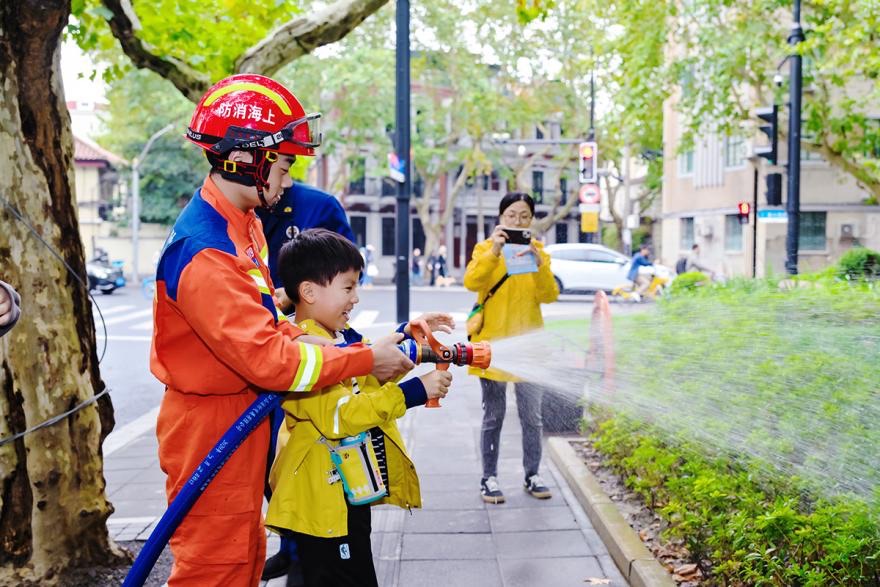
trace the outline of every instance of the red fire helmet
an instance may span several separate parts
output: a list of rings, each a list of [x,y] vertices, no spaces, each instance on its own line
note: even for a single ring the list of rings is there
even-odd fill
[[[320,145],[322,137],[319,128],[320,113],[306,114],[298,99],[285,87],[271,78],[256,74],[236,74],[220,81],[211,87],[202,98],[196,108],[186,134],[187,139],[204,149],[221,157],[233,150],[267,150],[289,155],[314,155],[314,149]]]

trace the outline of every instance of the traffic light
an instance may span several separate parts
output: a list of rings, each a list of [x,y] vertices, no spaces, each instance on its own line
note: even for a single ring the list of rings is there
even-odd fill
[[[772,173],[767,175],[765,179],[766,183],[766,201],[768,206],[780,206],[782,203],[782,175],[779,173]]]
[[[748,202],[739,202],[738,205],[738,212],[739,220],[741,225],[748,224],[751,210],[751,204]]]
[[[584,142],[579,144],[579,182],[583,184],[592,183],[597,183],[597,156],[598,154],[596,142]]]
[[[772,107],[757,109],[756,114],[759,119],[765,123],[759,126],[759,130],[769,138],[769,145],[755,148],[755,154],[768,160],[771,164],[776,165],[778,154],[778,106],[774,104]]]

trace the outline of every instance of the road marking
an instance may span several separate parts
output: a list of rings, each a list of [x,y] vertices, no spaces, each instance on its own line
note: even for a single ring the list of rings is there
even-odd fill
[[[129,327],[133,330],[147,330],[152,331],[154,325],[152,320]]]
[[[106,325],[110,325],[129,321],[134,320],[148,316],[152,316],[152,308],[146,309],[111,318],[104,321]]]
[[[133,309],[136,306],[130,305],[121,305],[108,308],[100,308],[101,315],[105,316],[109,316],[115,314]],[[100,320],[99,316],[96,311],[95,316],[96,320]]]
[[[122,335],[112,335],[107,337],[107,341],[132,342],[152,342],[152,336],[144,336]],[[99,341],[104,338],[99,333],[96,337]]]
[[[149,525],[159,518],[158,516],[144,517],[139,517],[117,518],[111,516],[106,522],[108,526],[116,525],[145,524]]]
[[[356,315],[349,324],[353,329],[366,328],[373,324],[379,315],[379,311],[369,310],[363,310]]]
[[[115,430],[108,435],[103,444],[103,453],[105,458],[128,444],[147,432],[155,430],[159,407],[156,407],[145,414],[117,430]]]

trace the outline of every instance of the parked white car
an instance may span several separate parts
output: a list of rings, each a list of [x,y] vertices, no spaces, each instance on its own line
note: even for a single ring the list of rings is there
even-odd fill
[[[545,250],[551,257],[551,270],[561,291],[581,290],[594,291],[603,290],[607,292],[626,282],[631,260],[615,250],[596,244],[572,243],[561,243],[546,246]]]

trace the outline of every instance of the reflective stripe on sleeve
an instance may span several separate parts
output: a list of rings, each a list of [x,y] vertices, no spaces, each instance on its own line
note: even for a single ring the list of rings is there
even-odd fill
[[[269,295],[271,295],[268,284],[259,269],[252,269],[247,272],[256,284],[260,292]]]
[[[310,391],[315,384],[320,374],[323,361],[323,356],[319,347],[315,345],[303,343],[298,343],[300,350],[300,363],[293,381],[288,391]]]

